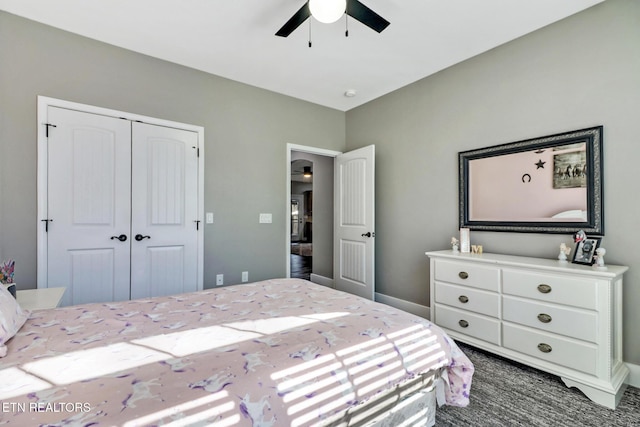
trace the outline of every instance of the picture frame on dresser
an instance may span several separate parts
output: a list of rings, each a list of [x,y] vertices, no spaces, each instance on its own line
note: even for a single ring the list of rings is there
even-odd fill
[[[601,238],[587,238],[577,243],[575,248],[572,262],[578,264],[589,265],[593,265],[595,260],[596,249],[600,246]]]

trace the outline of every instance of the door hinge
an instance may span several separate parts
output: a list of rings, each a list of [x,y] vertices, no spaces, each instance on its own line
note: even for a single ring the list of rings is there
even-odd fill
[[[49,128],[51,127],[56,128],[57,126],[53,124],[49,123],[45,123],[46,132],[46,136],[48,139],[49,135]]]
[[[49,222],[53,222],[53,219],[44,219],[42,220],[41,221],[41,222],[45,222],[45,232],[48,232]]]
[[[198,232],[199,228],[199,225],[201,221],[200,220],[196,220],[194,221],[196,224],[196,229]]]
[[[195,150],[197,150],[197,158],[199,158],[200,154],[200,152],[199,147]]]

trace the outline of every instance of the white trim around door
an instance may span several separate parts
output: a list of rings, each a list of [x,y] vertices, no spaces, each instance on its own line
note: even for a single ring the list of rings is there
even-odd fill
[[[291,277],[291,267],[290,263],[291,247],[291,211],[290,201],[291,189],[291,163],[292,151],[301,152],[334,158],[343,153],[342,152],[307,146],[288,143],[286,147],[286,206],[285,210],[286,216],[286,237],[285,242],[286,246],[285,250],[286,272],[286,276],[287,278]]]

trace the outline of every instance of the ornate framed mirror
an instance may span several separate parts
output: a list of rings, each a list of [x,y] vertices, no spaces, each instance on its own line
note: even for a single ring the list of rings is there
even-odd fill
[[[571,234],[580,229],[589,234],[603,236],[604,231],[602,143],[603,126],[589,128],[468,151],[459,153],[459,226],[474,230],[518,232]]]

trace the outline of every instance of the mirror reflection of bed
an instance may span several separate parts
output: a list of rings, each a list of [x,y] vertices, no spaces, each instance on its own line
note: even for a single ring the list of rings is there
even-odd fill
[[[587,221],[587,211],[585,210],[573,209],[575,210],[569,210],[557,213],[551,217],[555,220],[572,221]]]

